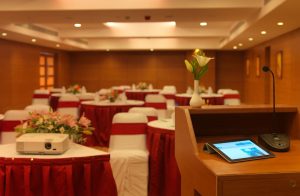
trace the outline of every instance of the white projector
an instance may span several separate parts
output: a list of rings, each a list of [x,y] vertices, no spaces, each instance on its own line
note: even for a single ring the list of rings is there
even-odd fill
[[[20,136],[20,137],[16,139],[16,148],[17,152],[25,154],[61,154],[65,152],[65,151],[69,149],[69,136],[68,134],[46,133],[27,133]]]

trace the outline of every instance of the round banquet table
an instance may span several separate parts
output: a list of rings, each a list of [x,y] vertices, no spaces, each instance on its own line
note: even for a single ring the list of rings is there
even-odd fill
[[[224,95],[220,94],[201,94],[201,97],[204,99],[206,104],[209,105],[224,105]]]
[[[178,166],[175,157],[175,125],[172,119],[162,119],[149,122],[148,125],[147,143],[149,151],[149,157],[150,161],[149,168],[149,196],[180,196],[181,192],[181,178]]]
[[[0,195],[6,196],[18,196],[22,195],[27,196],[71,196],[75,195],[96,196],[104,195],[117,196],[117,191],[110,164],[110,155],[105,152],[80,145],[72,143],[70,145],[70,149],[63,154],[59,155],[32,155],[18,154],[16,151],[16,143],[0,145]]]
[[[50,95],[49,105],[50,105],[54,112],[55,111],[56,111],[58,106],[59,98],[61,97],[62,93],[54,93]],[[91,98],[87,99],[85,99],[86,96],[93,97],[94,100],[94,95],[96,94],[92,93],[85,93],[83,94],[76,94],[75,95],[76,96],[81,100],[79,101],[84,101],[91,100]],[[73,94],[70,95],[74,95],[75,94]],[[71,93],[66,93],[69,94]]]
[[[191,98],[192,96],[192,94],[189,94],[183,93],[181,94],[176,94],[175,97],[175,101],[176,105],[181,106],[188,106]]]
[[[160,90],[156,89],[150,90],[142,90],[136,89],[138,90],[127,90],[125,91],[127,99],[132,100],[138,100],[145,101],[145,99],[146,95],[151,94],[158,94]]]
[[[2,129],[2,123],[4,116],[3,114],[0,114],[0,132]]]
[[[111,130],[112,121],[113,117],[116,113],[123,112],[127,112],[132,107],[141,106],[145,105],[143,101],[133,100],[122,101],[112,102],[106,101],[101,101],[97,102],[93,101],[85,101],[81,103],[81,107],[80,111],[81,115],[84,114],[86,118],[91,119],[92,125],[95,129],[92,137],[88,137],[86,145],[91,146],[97,146],[108,147]]]

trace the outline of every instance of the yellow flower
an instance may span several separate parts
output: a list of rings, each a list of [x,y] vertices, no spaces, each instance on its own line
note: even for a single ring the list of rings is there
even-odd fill
[[[82,131],[84,132],[83,133],[86,135],[92,135],[92,131],[87,129],[86,129]]]
[[[209,61],[213,59],[214,58],[206,57],[205,54],[200,50],[193,54],[193,59],[190,61],[186,60],[184,61],[187,69],[190,72],[194,75],[194,79],[197,80],[198,80],[206,73],[208,69],[208,65]]]
[[[200,67],[203,67],[208,64],[211,59],[214,59],[212,58],[200,55],[193,55],[197,61]]]
[[[191,64],[190,64],[188,60],[183,61],[185,62],[186,67],[189,72],[193,72],[193,68]]]

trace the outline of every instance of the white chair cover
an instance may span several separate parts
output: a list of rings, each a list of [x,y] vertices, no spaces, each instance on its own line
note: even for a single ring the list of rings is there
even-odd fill
[[[64,115],[67,114],[72,115],[76,118],[78,119],[79,117],[79,107],[80,103],[79,99],[76,95],[68,94],[63,94],[59,99],[57,110],[57,112],[58,112]]]
[[[112,128],[112,134],[110,139],[109,148],[110,153],[111,157],[110,161],[118,192],[118,196],[147,196],[148,188],[148,166],[149,154],[146,145],[146,132],[147,118],[145,114],[137,113],[118,113],[113,117]],[[121,125],[125,126],[129,124],[134,126],[137,125],[144,125],[144,133],[136,134],[124,133],[127,132],[121,129],[123,128],[115,128],[118,130],[118,134],[114,134],[114,126]]]
[[[218,94],[219,93],[224,95],[224,105],[240,105],[240,96],[239,91],[230,89],[222,89],[218,90]]]
[[[145,96],[145,106],[148,107],[155,107],[153,108],[157,109],[158,117],[158,119],[161,119],[168,118],[167,105],[167,99],[161,94],[149,94]]]
[[[25,107],[25,110],[29,112],[34,112],[32,111],[40,113],[42,112],[45,113],[50,111],[51,109],[52,108],[48,105],[39,104],[35,104],[33,105],[29,105]]]
[[[146,115],[148,119],[148,121],[157,120],[158,116],[158,112],[155,108],[151,107],[133,107],[131,108],[130,108],[128,112],[131,113],[141,113]]]
[[[1,139],[1,144],[3,144],[14,143],[16,140],[16,132],[13,130],[15,126],[16,126],[22,123],[22,121],[24,121],[28,119],[29,117],[29,112],[24,110],[9,110],[5,112],[4,117],[2,122]],[[5,130],[8,129],[3,127],[11,127],[11,130]],[[10,122],[11,124],[11,125],[8,125]],[[5,124],[7,125],[9,126],[5,126]],[[13,124],[13,126],[11,126],[12,124]]]
[[[43,89],[37,89],[35,90],[34,91],[32,102],[32,104],[40,104],[49,105],[49,100],[50,94],[49,90]]]

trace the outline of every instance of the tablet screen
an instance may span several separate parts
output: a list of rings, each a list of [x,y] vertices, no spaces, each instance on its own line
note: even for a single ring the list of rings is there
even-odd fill
[[[250,139],[246,139],[244,140],[235,140],[218,142],[210,143],[211,147],[217,151],[220,155],[230,162],[244,161],[248,160],[266,158],[274,157],[274,155],[270,152],[257,145],[255,142]]]

